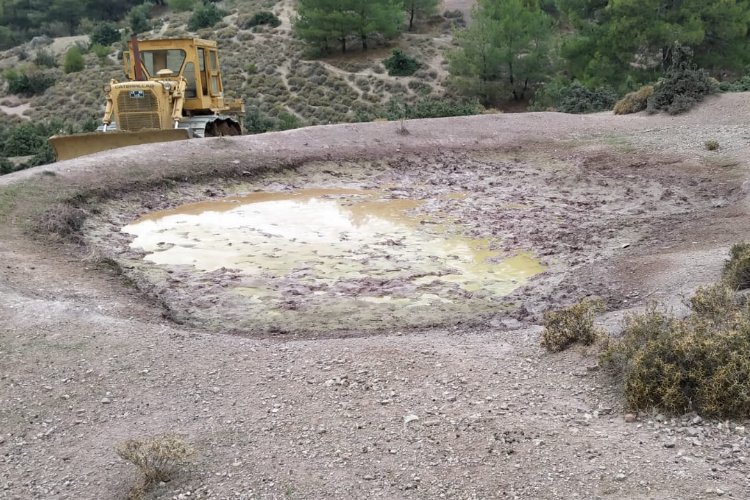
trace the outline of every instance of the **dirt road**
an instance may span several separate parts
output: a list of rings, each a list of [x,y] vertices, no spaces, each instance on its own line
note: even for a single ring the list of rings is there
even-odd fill
[[[0,498],[123,498],[139,480],[134,467],[116,457],[112,446],[123,440],[174,431],[198,450],[194,464],[171,482],[156,486],[153,498],[711,498],[722,495],[743,498],[750,489],[747,463],[750,444],[744,423],[645,415],[629,424],[612,381],[582,349],[549,356],[538,345],[542,310],[592,293],[607,297],[609,310],[600,321],[614,331],[622,314],[653,299],[679,304],[680,296],[716,278],[730,244],[748,238],[748,134],[744,123],[750,109],[750,94],[717,97],[686,116],[575,116],[541,113],[406,122],[407,135],[394,123],[331,126],[258,136],[145,146],[102,154],[0,177],[0,257]],[[387,174],[418,191],[431,179],[482,191],[492,203],[457,206],[480,233],[496,228],[510,244],[535,248],[553,269],[509,296],[515,312],[414,330],[391,325],[379,331],[359,331],[354,325],[328,336],[227,334],[185,316],[181,325],[164,316],[181,302],[139,283],[124,279],[102,264],[101,257],[120,247],[118,225],[148,210],[164,208],[242,186],[269,187],[269,182],[324,184],[357,172],[352,166],[374,161],[389,165]],[[34,228],[60,229],[62,218],[71,232],[61,244],[27,234]],[[505,220],[501,200],[523,195],[534,207]],[[707,152],[703,143],[711,138],[720,142],[719,152]],[[379,172],[357,181],[377,182]],[[102,243],[107,227],[113,237]],[[212,322],[227,312],[216,310]]]

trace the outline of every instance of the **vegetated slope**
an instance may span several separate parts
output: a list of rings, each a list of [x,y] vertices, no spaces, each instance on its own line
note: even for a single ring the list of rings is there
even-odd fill
[[[274,117],[284,113],[295,115],[301,126],[352,121],[367,121],[383,116],[390,100],[395,99],[399,102],[443,94],[444,64],[441,50],[450,44],[452,21],[438,15],[419,26],[419,32],[407,33],[390,43],[366,52],[355,49],[347,54],[318,59],[309,54],[304,44],[293,38],[291,20],[294,15],[294,0],[250,0],[241,2],[226,2],[220,3],[230,14],[213,27],[192,32],[187,30],[188,13],[175,13],[167,11],[154,20],[154,30],[140,36],[147,38],[195,36],[218,41],[226,96],[245,98],[249,111]],[[83,71],[66,75],[60,70],[54,70],[58,81],[43,94],[29,99],[9,96],[6,87],[0,97],[0,105],[31,105],[24,115],[35,121],[62,117],[74,122],[100,118],[104,104],[103,87],[111,78],[124,79],[118,57],[125,44],[116,43],[110,56],[103,59],[91,53],[85,55],[86,66]],[[53,51],[60,62],[66,44],[28,43],[2,53],[0,70],[17,67],[33,60],[40,50]],[[381,62],[394,47],[401,47],[424,64],[413,77],[390,77]],[[271,10],[281,19],[280,27],[262,26],[243,28],[253,14],[263,10]],[[11,112],[0,109],[0,122],[8,120]]]

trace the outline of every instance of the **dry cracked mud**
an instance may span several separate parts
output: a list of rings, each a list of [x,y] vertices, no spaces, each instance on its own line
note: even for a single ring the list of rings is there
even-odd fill
[[[194,462],[170,482],[156,485],[147,498],[743,498],[750,492],[748,422],[705,421],[698,417],[645,413],[628,423],[615,381],[598,367],[596,355],[577,348],[551,356],[538,347],[542,312],[594,294],[605,299],[608,310],[598,320],[616,335],[623,314],[657,300],[678,308],[684,294],[716,279],[730,244],[748,238],[748,134],[744,126],[750,94],[722,95],[683,117],[552,114],[497,115],[407,122],[408,136],[394,122],[331,126],[256,136],[129,148],[0,177],[0,297],[0,496],[4,498],[124,498],[139,479],[136,469],[116,456],[112,447],[123,440],[177,432],[198,451]],[[320,204],[352,213],[368,203],[395,203],[396,240],[381,232],[356,250],[367,265],[320,284],[307,260],[285,274],[249,276],[238,264],[200,271],[191,262],[158,264],[142,258],[181,245],[167,240],[158,252],[132,245],[138,235],[121,229],[158,210],[167,216],[183,205],[258,195],[286,198],[316,188]],[[486,271],[473,291],[463,282],[419,279],[455,275],[459,251],[421,253],[450,238],[477,243],[485,266],[528,254],[545,269],[497,293],[487,293]],[[277,294],[257,309],[235,292],[250,281]],[[390,307],[392,299],[412,300],[416,294],[429,298],[415,307]],[[719,152],[708,152],[702,144],[709,138],[721,143]],[[376,279],[362,277],[374,269],[397,273]],[[268,309],[277,311],[276,322],[258,320]],[[275,234],[266,228],[261,243]]]

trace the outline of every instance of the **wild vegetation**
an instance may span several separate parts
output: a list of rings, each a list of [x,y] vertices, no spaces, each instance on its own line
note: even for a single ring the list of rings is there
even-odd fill
[[[177,435],[162,435],[147,439],[130,439],[117,445],[115,451],[119,457],[135,465],[143,475],[143,483],[133,488],[130,493],[130,498],[139,498],[150,490],[157,483],[170,481],[189,463],[196,452]]]
[[[112,2],[53,0],[48,9],[40,9],[39,0],[0,0],[0,48],[9,48],[0,64],[6,95],[17,96],[30,108],[23,114],[36,122],[66,117],[61,130],[78,130],[102,113],[102,84],[112,78],[122,78],[118,58],[131,31],[142,37],[197,35],[219,41],[227,96],[245,98],[249,111],[246,121],[248,131],[257,132],[298,126],[397,117],[448,116],[508,106],[576,113],[609,111],[625,93],[651,84],[655,92],[645,98],[649,111],[684,112],[710,92],[747,90],[750,86],[741,72],[750,60],[746,34],[750,23],[750,2],[680,3],[659,8],[651,3],[563,0],[478,0],[472,13],[472,22],[466,27],[460,12],[439,13],[437,0],[394,0],[360,1],[301,0],[291,3],[272,0],[226,0],[217,2],[200,0],[116,0]],[[642,95],[632,93],[617,112],[635,112],[644,109]],[[51,36],[84,35],[77,43],[60,49],[52,44]],[[0,120],[10,129],[18,123],[0,114]],[[454,35],[449,45],[435,35]],[[726,77],[717,87],[709,75]],[[651,30],[630,30],[627,26],[651,26]],[[382,47],[391,51],[384,57]]]
[[[658,410],[674,414],[680,414],[693,411],[712,417],[731,418],[747,418],[750,414],[750,302],[743,292],[750,288],[750,243],[733,245],[719,284],[698,289],[688,302],[691,313],[684,317],[678,317],[652,304],[644,313],[627,315],[621,336],[613,338],[607,337],[594,325],[594,315],[601,310],[601,303],[583,301],[563,309],[547,312],[540,344],[550,352],[562,351],[574,344],[590,345],[602,342],[601,359],[621,383],[627,405],[634,411]]]
[[[594,324],[595,314],[603,309],[603,304],[598,301],[585,300],[560,310],[550,311],[545,314],[541,345],[550,352],[557,352],[562,351],[575,344],[588,346],[593,344],[604,335]]]

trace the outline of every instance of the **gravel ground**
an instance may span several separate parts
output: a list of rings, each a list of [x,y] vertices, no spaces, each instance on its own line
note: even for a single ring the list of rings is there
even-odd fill
[[[0,222],[0,433],[0,498],[124,498],[140,480],[134,466],[118,458],[112,447],[126,439],[176,432],[198,451],[194,462],[170,482],[156,485],[146,498],[584,498],[747,498],[750,491],[748,422],[703,420],[696,415],[627,414],[612,379],[598,367],[595,354],[577,348],[551,356],[538,347],[540,328],[534,319],[453,325],[415,331],[393,328],[378,334],[284,339],[213,333],[164,319],[164,309],[119,277],[101,268],[86,250],[69,243],[51,243],[25,234],[21,201],[10,196],[31,185],[29,200],[74,184],[79,190],[157,175],[249,173],[310,161],[357,161],[385,156],[444,155],[460,162],[486,151],[559,158],[586,171],[615,170],[623,188],[632,179],[632,207],[657,202],[671,184],[688,198],[687,210],[658,212],[622,224],[632,237],[629,246],[610,253],[580,253],[581,265],[553,288],[570,296],[608,291],[610,309],[599,321],[616,332],[620,316],[655,299],[679,303],[681,295],[715,279],[731,243],[748,238],[748,143],[743,128],[750,102],[749,94],[718,96],[684,117],[595,115],[584,117],[542,113],[407,122],[409,136],[399,135],[395,123],[332,126],[259,136],[129,148],[0,177],[0,205],[8,216]],[[545,200],[558,184],[524,180]],[[703,143],[708,137],[720,142],[719,152],[707,152]],[[571,208],[561,202],[555,206],[566,218]],[[661,189],[654,201],[648,185]],[[591,211],[592,217],[609,217],[605,212]]]

